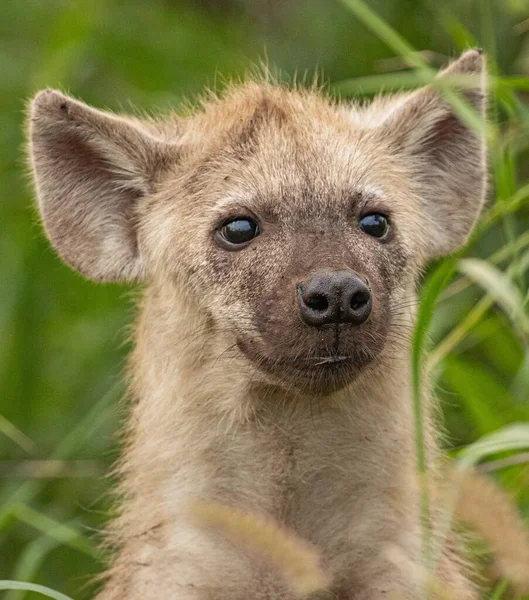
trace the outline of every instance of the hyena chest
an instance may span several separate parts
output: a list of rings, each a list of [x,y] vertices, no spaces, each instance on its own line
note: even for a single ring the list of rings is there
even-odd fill
[[[378,458],[365,459],[361,446],[367,442],[350,434],[338,438],[322,428],[311,437],[283,430],[281,434],[265,436],[267,440],[255,446],[256,438],[238,458],[219,472],[218,486],[213,495],[228,504],[275,521],[300,539],[311,544],[320,556],[322,569],[333,581],[329,590],[314,598],[341,600],[357,599],[356,592],[364,587],[363,573],[369,572],[368,563],[381,554],[386,541],[394,535],[395,518],[384,494],[380,492],[372,469]],[[250,567],[251,577],[259,579],[260,563],[259,559]],[[270,593],[270,599],[283,598],[274,591]]]
[[[323,422],[312,418],[302,427],[274,427],[239,441],[237,447],[226,454],[224,467],[218,470],[216,497],[224,497],[227,503],[264,515],[291,529],[302,538],[312,543],[331,561],[335,553],[342,553],[358,543],[356,530],[368,528],[367,521],[382,513],[388,514],[388,508],[381,506],[386,502],[380,490],[388,477],[395,481],[396,472],[380,468],[380,457],[371,447],[372,441],[342,421]]]

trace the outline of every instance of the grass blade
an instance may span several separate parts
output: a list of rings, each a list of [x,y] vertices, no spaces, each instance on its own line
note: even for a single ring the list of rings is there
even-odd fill
[[[18,581],[30,581],[34,580],[38,570],[50,552],[60,545],[60,542],[45,535],[42,535],[27,545],[18,561],[13,573],[14,579]],[[27,590],[9,590],[5,596],[4,600],[21,600],[26,597]]]
[[[454,89],[454,83],[435,78],[435,72],[409,42],[396,31],[362,0],[339,0],[347,8],[369,29],[390,48],[404,59],[407,64],[416,70],[417,76],[424,84],[432,83],[436,85],[459,118],[471,129],[481,135],[485,130],[492,140],[495,136],[495,130],[485,123],[482,117],[468,102],[464,101]]]
[[[21,431],[7,419],[2,415],[0,413],[0,432],[10,439],[27,452],[29,452],[35,449],[35,443],[26,435]]]
[[[431,79],[433,71],[425,62],[412,45],[379,16],[362,0],[340,0],[343,5],[347,8],[368,28],[406,61],[412,67],[418,70],[420,77],[427,81]]]
[[[464,259],[459,261],[459,269],[466,275],[485,290],[511,317],[516,324],[523,329],[524,333],[529,333],[529,319],[524,311],[524,299],[519,289],[507,275],[494,266],[481,259]]]
[[[60,443],[52,454],[50,458],[55,459],[67,459],[80,449],[97,430],[108,416],[109,406],[122,394],[124,386],[123,381],[117,381],[88,412]],[[24,483],[17,488],[15,492],[5,494],[6,498],[0,511],[0,525],[8,517],[15,505],[22,503],[29,504],[42,488],[44,484],[42,480],[33,479]]]
[[[52,537],[58,541],[95,559],[101,559],[101,555],[97,550],[92,542],[70,526],[56,522],[55,520],[23,504],[21,504],[15,507],[14,515],[21,521],[43,533]]]
[[[44,586],[30,583],[7,580],[0,580],[0,590],[21,590],[34,592],[55,600],[72,600],[71,598],[61,593]]]
[[[460,468],[468,468],[475,465],[487,456],[506,451],[525,450],[529,448],[529,424],[525,423],[516,423],[516,424],[505,427],[489,435],[483,437],[474,443],[469,445],[459,454],[458,461]]]
[[[501,600],[504,596],[508,588],[508,583],[506,580],[502,580],[496,587],[491,596],[489,600]]]
[[[423,556],[427,570],[431,571],[431,539],[429,522],[430,518],[429,498],[427,481],[427,470],[428,466],[424,433],[424,421],[422,387],[423,363],[423,354],[426,344],[429,327],[434,313],[436,303],[439,296],[455,269],[455,259],[450,259],[441,264],[427,281],[423,288],[412,344],[412,388],[415,429],[415,439],[418,475],[421,488],[421,515]]]

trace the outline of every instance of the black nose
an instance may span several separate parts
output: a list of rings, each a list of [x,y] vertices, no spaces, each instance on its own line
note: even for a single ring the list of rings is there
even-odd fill
[[[358,325],[366,321],[372,310],[372,300],[369,288],[355,274],[345,271],[318,271],[304,282],[298,285],[298,301],[302,318],[307,324],[315,326],[334,323],[352,323]]]

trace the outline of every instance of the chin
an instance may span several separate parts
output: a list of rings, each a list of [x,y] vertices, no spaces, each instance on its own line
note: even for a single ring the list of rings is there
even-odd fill
[[[378,352],[362,351],[357,350],[349,354],[319,355],[310,354],[293,357],[269,356],[255,351],[253,345],[238,341],[238,347],[247,359],[265,375],[272,378],[274,384],[288,391],[299,390],[309,395],[322,396],[328,396],[345,388],[353,383],[364,369],[376,359]]]

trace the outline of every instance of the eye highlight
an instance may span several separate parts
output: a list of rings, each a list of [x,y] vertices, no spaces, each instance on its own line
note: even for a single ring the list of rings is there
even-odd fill
[[[227,249],[241,249],[258,236],[260,232],[259,227],[256,221],[249,217],[235,217],[225,222],[217,231],[216,236],[219,242]]]
[[[389,221],[386,215],[379,213],[373,213],[362,216],[359,222],[361,231],[373,237],[380,239],[384,239],[387,237],[389,230]]]

